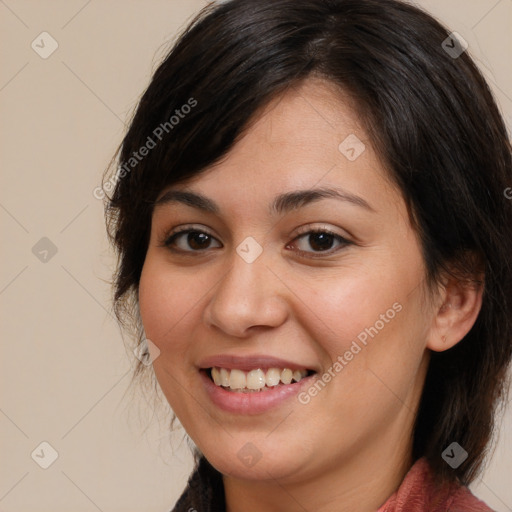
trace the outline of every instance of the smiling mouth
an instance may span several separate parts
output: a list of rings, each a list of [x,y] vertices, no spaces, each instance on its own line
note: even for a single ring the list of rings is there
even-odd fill
[[[279,387],[297,383],[306,378],[316,373],[315,371],[306,369],[294,370],[287,368],[270,368],[266,369],[260,368],[246,372],[238,369],[229,369],[217,367],[203,369],[209,378],[213,381],[215,385],[229,391],[243,393],[265,392]]]

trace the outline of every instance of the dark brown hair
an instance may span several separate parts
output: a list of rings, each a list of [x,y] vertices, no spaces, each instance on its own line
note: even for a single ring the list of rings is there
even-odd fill
[[[158,194],[166,187],[197,175],[224,156],[242,135],[253,115],[279,94],[313,74],[327,79],[352,97],[372,143],[406,201],[420,238],[430,286],[448,272],[471,282],[479,269],[485,273],[483,304],[475,324],[463,340],[449,350],[432,354],[413,435],[413,459],[426,456],[439,478],[470,483],[482,465],[493,431],[495,409],[506,388],[506,372],[512,350],[512,208],[503,191],[512,185],[511,149],[506,129],[488,85],[466,51],[438,21],[416,7],[396,0],[234,0],[204,8],[186,29],[158,68],[142,97],[118,153],[118,168],[106,183],[113,192],[106,205],[107,229],[120,257],[113,287],[115,312],[124,327],[130,318],[141,334],[137,300],[138,285],[148,245],[153,205]],[[468,459],[454,470],[441,457],[443,450],[455,440],[468,452]]]

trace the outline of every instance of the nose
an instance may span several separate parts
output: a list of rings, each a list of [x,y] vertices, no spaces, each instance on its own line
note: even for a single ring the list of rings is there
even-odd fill
[[[279,278],[277,272],[269,267],[269,261],[265,256],[265,251],[254,261],[248,264],[236,251],[226,264],[226,269],[223,273],[221,278],[215,286],[211,297],[204,311],[204,320],[207,325],[215,327],[230,336],[243,338],[249,336],[254,330],[281,326],[285,322],[288,315],[288,305],[285,297],[286,287]]]

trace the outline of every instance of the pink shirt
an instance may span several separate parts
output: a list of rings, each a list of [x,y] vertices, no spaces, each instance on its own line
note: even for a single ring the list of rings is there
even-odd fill
[[[377,512],[494,512],[485,503],[475,497],[467,487],[455,483],[438,486],[434,484],[430,468],[425,458],[420,458],[411,468],[395,493],[379,508]]]
[[[396,492],[390,496],[377,512],[494,512],[472,494],[467,487],[455,483],[438,486],[434,484],[430,468],[425,458],[420,458],[409,470]],[[171,512],[190,512],[194,510],[201,512],[224,512],[226,508],[222,475],[211,466],[204,455],[188,481],[187,487]]]

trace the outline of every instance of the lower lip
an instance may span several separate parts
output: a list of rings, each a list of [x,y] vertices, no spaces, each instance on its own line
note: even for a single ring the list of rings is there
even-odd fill
[[[201,370],[200,375],[207,393],[213,403],[226,412],[241,414],[258,414],[280,405],[284,402],[292,397],[297,395],[302,387],[309,384],[310,380],[314,375],[302,379],[299,382],[287,385],[281,385],[266,391],[244,393],[238,392],[228,391],[217,385],[210,379],[205,370]]]

